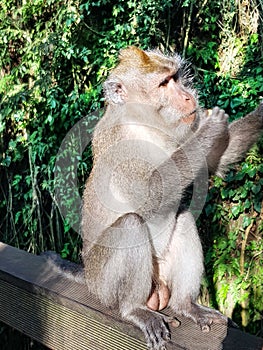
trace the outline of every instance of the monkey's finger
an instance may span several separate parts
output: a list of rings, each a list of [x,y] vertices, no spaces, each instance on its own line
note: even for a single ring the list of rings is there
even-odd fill
[[[207,117],[210,117],[212,114],[212,109],[207,109],[206,112]]]
[[[200,319],[198,323],[200,327],[202,332],[205,333],[206,333],[210,332],[211,328],[211,326],[213,322],[212,317],[211,319],[204,317]]]
[[[206,325],[201,326],[201,330],[203,333],[207,333],[210,332],[210,328],[211,329],[209,325],[208,324],[204,324]]]
[[[162,314],[164,321],[168,324],[176,328],[178,328],[181,324],[180,319],[179,321],[176,317],[172,316],[167,316]]]
[[[172,327],[177,328],[181,325],[181,322],[177,319],[173,317],[168,317],[167,319],[167,323],[171,325]]]
[[[175,320],[171,321],[171,325],[172,327],[177,328],[181,325],[181,322],[178,320],[173,319]]]

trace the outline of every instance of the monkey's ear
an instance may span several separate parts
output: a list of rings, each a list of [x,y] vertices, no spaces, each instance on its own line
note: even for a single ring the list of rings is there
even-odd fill
[[[107,102],[117,104],[121,104],[125,103],[128,93],[127,95],[127,90],[124,85],[120,80],[115,79],[111,78],[113,79],[108,79],[104,84],[103,86],[105,95]]]
[[[140,65],[144,66],[149,65],[151,64],[151,60],[149,56],[146,53],[146,52],[137,47],[133,46],[130,46],[126,48],[121,50],[119,56],[120,63],[121,62],[128,61],[132,61],[132,65]]]

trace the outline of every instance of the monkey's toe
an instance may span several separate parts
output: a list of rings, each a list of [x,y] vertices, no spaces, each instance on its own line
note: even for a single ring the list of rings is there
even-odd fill
[[[161,315],[153,315],[153,316],[149,318],[146,322],[145,329],[145,335],[147,343],[147,345],[149,350],[166,350],[166,345],[170,340],[170,332],[168,327],[167,324],[170,320],[166,320],[166,318]]]

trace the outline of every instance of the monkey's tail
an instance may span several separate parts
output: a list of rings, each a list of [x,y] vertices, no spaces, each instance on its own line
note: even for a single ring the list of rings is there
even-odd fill
[[[51,251],[47,251],[40,254],[46,259],[49,268],[67,278],[81,284],[86,284],[85,281],[85,275],[83,266],[69,261],[61,258],[61,256],[55,252]]]

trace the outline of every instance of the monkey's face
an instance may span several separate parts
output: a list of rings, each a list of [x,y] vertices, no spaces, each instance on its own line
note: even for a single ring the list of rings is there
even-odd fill
[[[178,71],[173,74],[170,74],[166,76],[159,82],[157,90],[157,94],[159,97],[158,101],[160,105],[159,109],[160,113],[168,124],[175,124],[182,123],[190,125],[194,122],[196,117],[197,103],[195,98],[193,92],[182,84],[180,77],[180,68]]]
[[[152,51],[143,51],[133,46],[121,51],[119,64],[113,71],[111,75],[105,84],[105,91],[106,97],[110,103],[123,105],[128,103],[147,104],[152,106],[160,115],[163,119],[164,123],[169,127],[178,126],[178,124],[184,124],[189,128],[194,122],[196,118],[197,102],[195,91],[188,86],[191,84],[191,78],[187,77],[187,73],[184,68],[184,63],[179,56],[168,57],[158,52]]]

